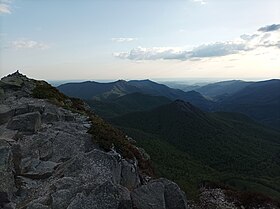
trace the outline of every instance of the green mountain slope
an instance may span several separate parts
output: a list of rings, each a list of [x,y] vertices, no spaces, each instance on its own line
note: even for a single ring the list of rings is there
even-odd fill
[[[239,112],[245,114],[258,121],[268,126],[273,127],[280,130],[280,79],[275,79],[266,81],[256,82],[237,92],[229,97],[224,98],[223,100],[216,104],[216,110]]]
[[[157,136],[157,138],[171,145],[181,152],[185,153],[193,159],[200,162],[204,165],[208,166],[227,177],[223,180],[230,179],[240,179],[248,185],[244,186],[248,189],[252,182],[261,184],[280,195],[280,183],[278,178],[280,171],[280,163],[279,159],[280,151],[280,136],[279,132],[268,129],[254,122],[244,115],[231,113],[205,113],[188,103],[181,101],[176,101],[170,104],[161,106],[150,111],[132,113],[111,119],[113,123],[124,128],[137,129],[143,132]],[[178,160],[175,160],[173,166],[177,166]],[[129,133],[137,138],[137,134]],[[160,159],[155,162],[160,164]],[[161,150],[160,154],[166,150]],[[155,143],[154,147],[158,146]]]
[[[239,80],[231,80],[229,81],[225,81],[213,83],[206,85],[196,89],[196,91],[207,97],[212,97],[210,98],[216,99],[227,96],[231,95],[243,89],[252,83],[253,82],[247,82]]]
[[[129,81],[119,80],[119,81],[108,83],[89,82],[75,83],[69,83],[61,85],[57,87],[60,91],[68,96],[75,97],[86,100],[91,100],[93,99],[107,102],[122,96],[133,93],[140,93],[155,96],[162,96],[167,98],[171,100],[180,99],[189,102],[206,111],[210,111],[213,105],[212,101],[208,100],[199,93],[195,91],[184,92],[184,91],[177,89],[173,89],[161,84],[148,80],[137,80]]]
[[[125,132],[131,136],[133,136],[136,141],[137,139],[137,145],[144,148],[150,156],[152,160],[154,169],[156,170],[156,175],[160,177],[167,177],[172,180],[179,184],[182,189],[186,192],[191,199],[195,199],[198,195],[198,185],[203,181],[207,181],[216,182],[220,181],[221,173],[198,161],[194,159],[189,155],[185,152],[183,152],[174,146],[164,140],[160,140],[160,137],[156,135],[146,133],[142,131],[136,129],[128,128],[122,128]]]
[[[139,93],[131,93],[133,94],[128,94],[108,101],[92,100],[88,100],[87,102],[94,111],[99,115],[105,118],[118,116],[132,112],[149,110],[162,105],[167,104],[171,102],[168,98],[160,96],[155,96],[147,95]]]
[[[126,81],[122,80],[118,80],[118,81],[107,83],[101,83],[92,81],[88,81],[79,83],[69,83],[63,84],[57,87],[60,91],[68,96],[74,97],[86,100],[89,100],[94,98],[105,99],[112,99],[128,94],[141,91],[136,87],[128,84]]]

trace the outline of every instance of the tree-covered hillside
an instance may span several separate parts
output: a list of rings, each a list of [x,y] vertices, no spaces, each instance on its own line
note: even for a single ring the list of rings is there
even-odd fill
[[[247,117],[241,114],[229,113],[205,113],[188,103],[181,101],[176,101],[170,104],[161,106],[150,111],[130,113],[123,116],[117,117],[110,120],[116,125],[122,127],[132,135],[147,150],[151,145],[153,149],[161,149],[156,152],[154,161],[160,168],[160,172],[172,178],[172,172],[176,172],[176,168],[180,166],[185,157],[181,157],[174,160],[165,168],[159,155],[158,159],[157,154],[164,156],[170,145],[170,150],[177,150],[166,159],[171,159],[180,153],[189,156],[201,165],[209,167],[219,174],[217,178],[228,184],[239,186],[240,182],[243,182],[241,187],[254,190],[252,187],[253,183],[258,185],[264,193],[274,196],[280,197],[280,183],[279,179],[280,167],[280,136],[279,132],[268,129],[256,123]],[[184,176],[175,174],[178,182],[187,181]],[[200,181],[207,180],[207,178],[198,178]],[[212,177],[213,171],[207,173]],[[148,139],[152,137],[144,137],[152,135],[153,140]],[[186,163],[186,169],[190,163]],[[158,148],[165,145],[165,148]],[[163,143],[155,143],[160,141]],[[150,150],[151,154],[154,151]]]

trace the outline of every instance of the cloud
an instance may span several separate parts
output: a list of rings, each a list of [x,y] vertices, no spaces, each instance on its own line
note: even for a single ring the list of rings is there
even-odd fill
[[[138,40],[137,38],[112,38],[111,40],[114,42],[122,43],[125,42],[130,42]]]
[[[259,28],[258,31],[264,32],[268,32],[275,31],[280,29],[280,24],[271,24],[273,25],[269,25]]]
[[[239,52],[248,50],[245,45],[241,43],[221,42],[211,44],[207,44],[196,47],[191,50],[186,50],[175,48],[156,47],[150,48],[136,47],[138,48],[133,49],[129,52],[114,53],[114,56],[120,58],[124,59],[137,60],[156,60],[160,59],[165,60],[185,60],[210,57],[215,57],[238,53]]]
[[[233,42],[217,42],[215,43],[202,45],[195,48],[190,52],[192,58],[193,57],[203,58],[206,57],[215,57],[224,56],[232,54],[235,54],[241,51],[246,51],[250,49],[243,43]]]
[[[240,36],[240,38],[246,41],[249,41],[259,36],[258,34],[248,35],[249,34],[244,34]]]
[[[11,14],[12,10],[11,9],[11,5],[13,0],[0,0],[0,14]]]
[[[12,44],[13,48],[18,49],[47,49],[50,47],[47,44],[31,40],[15,40],[17,41],[13,41]]]
[[[270,33],[265,33],[258,31],[252,35],[244,34],[237,38],[231,41],[227,41],[219,42],[204,44],[189,49],[169,47],[150,47],[152,48],[139,47],[135,48],[128,52],[122,52],[114,53],[113,56],[123,59],[136,60],[194,60],[198,59],[218,57],[241,53],[254,50],[263,47],[267,48],[272,47],[280,49],[280,30],[276,30],[277,26],[269,27],[266,26],[267,30],[274,31]]]
[[[180,49],[172,48],[157,47],[149,48],[138,47],[134,49],[133,49],[129,52],[114,53],[114,56],[120,58],[124,59],[137,60],[148,60],[167,59],[184,59],[185,56],[184,51],[178,50]]]
[[[0,14],[11,14],[11,12],[10,5],[2,3],[0,3]]]
[[[204,0],[193,0],[193,2],[200,3],[201,5],[205,5],[206,3],[206,1]]]

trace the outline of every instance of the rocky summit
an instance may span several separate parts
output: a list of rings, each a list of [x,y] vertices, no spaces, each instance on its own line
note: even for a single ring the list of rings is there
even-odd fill
[[[113,144],[110,150],[103,149],[89,132],[93,125],[88,114],[68,108],[74,102],[58,92],[58,99],[51,101],[39,95],[43,92],[38,91],[38,86],[51,86],[43,81],[35,81],[17,72],[1,79],[0,84],[0,208],[10,209],[14,208],[31,209],[123,209],[187,209],[188,207],[185,195],[175,183],[163,178],[157,179],[151,178],[142,172],[137,158],[127,158],[117,151]],[[147,153],[133,145],[129,145],[140,151],[147,159]],[[51,95],[51,90],[43,93]],[[65,99],[63,105],[59,98]],[[128,136],[126,143],[130,143]]]

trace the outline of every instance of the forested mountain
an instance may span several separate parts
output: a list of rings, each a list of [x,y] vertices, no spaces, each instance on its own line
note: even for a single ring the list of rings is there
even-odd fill
[[[225,98],[216,104],[215,110],[224,111],[238,112],[243,113],[256,120],[268,126],[280,129],[280,79],[274,79],[272,80],[262,81],[253,83],[232,95]]]
[[[119,80],[119,81],[108,83],[89,82],[75,83],[70,83],[61,85],[57,87],[60,91],[69,96],[75,97],[87,100],[93,99],[103,101],[109,101],[124,95],[132,93],[140,93],[155,96],[162,96],[167,98],[171,100],[180,99],[191,103],[197,106],[202,109],[207,111],[211,110],[213,104],[212,101],[208,100],[199,93],[195,91],[183,92],[185,91],[170,88],[162,84],[157,83],[149,80],[135,80],[129,81]]]
[[[87,100],[87,102],[94,111],[99,115],[106,118],[111,117],[119,116],[128,113],[138,111],[142,111],[149,110],[162,105],[167,104],[171,102],[171,100],[165,97],[161,96],[153,96],[145,94],[139,93],[131,93],[133,94],[128,94],[108,101],[92,100]]]
[[[129,85],[126,81],[122,80],[118,80],[118,81],[107,83],[101,83],[92,81],[88,81],[79,83],[68,83],[60,85],[57,88],[62,92],[68,96],[74,97],[87,100],[94,99],[92,98],[99,99],[113,99],[127,94],[136,92],[140,92],[140,89],[136,88],[135,86]]]
[[[238,182],[248,189],[253,189],[249,185],[258,184],[263,192],[269,191],[280,198],[280,185],[277,179],[280,169],[279,155],[280,145],[280,133],[266,128],[242,114],[228,113],[206,113],[200,110],[189,103],[178,100],[169,104],[161,106],[149,111],[131,113],[118,117],[112,119],[111,122],[118,126],[122,127],[138,140],[143,140],[143,144],[148,143],[146,137],[159,140],[170,145],[181,153],[190,156],[190,158],[201,163],[195,165],[205,165],[219,173],[224,182],[228,182],[227,178],[221,176],[226,176],[235,179],[234,182]],[[166,168],[163,172],[166,174],[172,167],[176,167],[181,163],[178,158],[170,168]],[[185,177],[181,176],[177,181],[188,181]],[[159,153],[165,153],[167,150],[160,150]],[[156,163],[161,166],[160,158]],[[168,175],[172,176],[172,172]]]
[[[229,81],[223,81],[209,84],[196,89],[196,91],[207,97],[211,98],[214,100],[219,100],[219,99],[224,97],[229,96],[235,93],[249,85],[254,82],[247,82],[240,80],[231,80]]]

